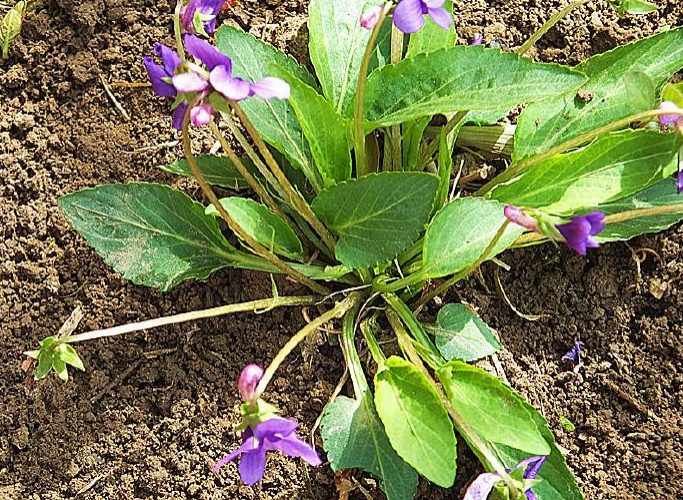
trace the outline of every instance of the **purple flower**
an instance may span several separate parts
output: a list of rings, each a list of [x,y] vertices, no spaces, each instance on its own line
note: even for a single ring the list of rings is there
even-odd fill
[[[431,17],[434,22],[445,30],[449,30],[453,23],[452,15],[443,7],[445,0],[401,0],[398,4],[394,11],[393,17],[393,21],[397,28],[405,33],[409,34],[418,32],[425,25],[425,16]]]
[[[216,23],[216,19],[222,8],[226,0],[190,0],[182,9],[180,14],[181,18],[181,23],[184,31],[188,33],[195,33],[195,16],[202,22],[204,31],[209,34],[215,32]]]
[[[477,33],[470,43],[470,45],[482,45],[484,42],[484,37],[482,34],[478,33]]]
[[[274,417],[257,425],[254,429],[248,428],[243,433],[243,443],[238,449],[226,456],[211,469],[215,474],[225,465],[241,456],[238,468],[242,480],[246,485],[251,486],[257,482],[264,476],[267,452],[279,450],[288,457],[301,457],[312,466],[319,466],[322,462],[316,451],[296,435],[297,422],[294,420]]]
[[[493,489],[502,479],[498,473],[485,473],[479,475],[469,487],[463,500],[486,500]],[[524,467],[523,479],[528,480],[536,479],[542,466],[546,460],[548,456],[535,456],[521,461],[512,469],[507,472]],[[524,492],[528,500],[537,500],[537,496],[533,493],[531,487]]]
[[[683,116],[676,114],[671,114],[669,115],[660,115],[658,118],[659,123],[663,126],[667,127],[674,126],[681,131],[683,128]],[[659,109],[665,111],[681,112],[682,110],[674,102],[670,101],[665,101],[660,104]]]
[[[574,250],[580,255],[585,256],[588,248],[598,248],[600,245],[594,237],[605,229],[604,217],[605,218],[604,212],[595,211],[583,216],[579,216],[573,217],[571,222],[555,226],[564,239],[564,243],[570,248]]]
[[[152,57],[146,56],[143,59],[152,87],[157,96],[164,97],[175,97],[177,93],[171,82],[176,70],[181,63],[181,60],[178,54],[167,46],[158,43],[154,45],[154,51],[162,59],[162,65],[156,64]]]
[[[255,395],[255,390],[264,373],[264,369],[255,364],[250,364],[245,367],[241,373],[238,382],[238,388],[241,398],[245,401],[251,401]]]
[[[509,221],[527,229],[534,232],[539,232],[538,223],[535,218],[525,214],[523,210],[511,205],[509,205],[504,208],[504,215]]]
[[[581,352],[584,347],[584,343],[580,341],[575,341],[574,345],[562,358],[563,361],[578,364],[581,362],[580,358]]]
[[[360,19],[360,26],[368,30],[371,30],[375,27],[379,20],[384,7],[382,5],[379,5],[368,8],[363,14]]]
[[[680,195],[683,191],[683,168],[682,168],[678,171],[676,183],[677,187],[677,194],[679,194]]]

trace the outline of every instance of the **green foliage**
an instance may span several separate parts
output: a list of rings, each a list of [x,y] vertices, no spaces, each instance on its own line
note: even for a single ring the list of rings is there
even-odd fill
[[[552,450],[542,435],[532,415],[510,388],[493,376],[482,370],[459,361],[451,361],[438,370],[438,375],[452,405],[468,425],[482,438],[488,442],[509,446],[532,455],[548,455]]]
[[[500,185],[492,191],[492,196],[503,202],[524,207],[541,208],[549,212],[568,215],[587,208],[631,195],[671,175],[677,167],[673,152],[678,139],[675,134],[663,134],[649,130],[628,130],[605,135],[583,149],[563,155],[558,155],[539,163],[509,183]]]
[[[432,52],[439,49],[450,48],[455,46],[457,42],[457,36],[454,24],[447,32],[433,21],[431,17],[427,16],[425,26],[417,33],[410,36],[406,57],[410,58],[419,54]],[[453,13],[453,0],[446,0],[443,6],[449,13]]]
[[[21,33],[22,23],[27,13],[32,12],[35,8],[35,0],[21,0],[16,3],[5,15],[0,24],[0,49],[2,58],[5,59],[9,57],[9,50],[12,43]]]
[[[199,169],[208,184],[236,190],[240,190],[248,188],[248,184],[243,178],[231,160],[226,157],[207,155],[196,157]],[[162,170],[172,174],[192,178],[193,174],[187,159],[183,158],[170,164],[158,167]],[[252,161],[248,158],[242,158],[241,160],[246,168],[252,173],[256,173],[256,168]]]
[[[670,101],[675,103],[679,108],[683,108],[683,83],[679,83],[677,84],[666,84],[662,89],[662,101]]]
[[[445,487],[452,487],[455,477],[456,461],[456,440],[452,424],[446,411],[442,405],[438,395],[427,379],[411,364],[399,357],[390,357],[375,376],[375,404],[392,446],[403,459],[422,475],[435,484]]]
[[[485,251],[506,220],[503,211],[505,206],[495,201],[472,197],[458,199],[449,204],[434,217],[427,230],[424,243],[421,276],[433,278],[454,274],[467,268],[475,263]],[[489,256],[494,257],[512,244],[522,234],[522,229],[514,225],[510,225]]]
[[[521,103],[539,100],[574,91],[584,84],[586,79],[582,74],[561,65],[536,63],[516,55],[476,46],[458,46],[450,49],[443,49],[406,59],[394,65],[389,65],[372,73],[368,79],[365,100],[365,117],[370,129],[402,123],[425,116],[468,110],[479,111],[496,111],[502,108],[510,109]]]
[[[491,355],[497,352],[501,346],[493,332],[485,322],[481,320],[478,316],[462,304],[449,304],[442,307],[439,311],[436,325],[426,326],[426,330],[435,336],[435,343],[444,358],[448,361],[455,359],[466,361],[474,361]]]
[[[349,125],[327,100],[312,88],[283,70],[273,72],[288,82],[291,88],[291,95],[290,102],[298,118],[311,150],[315,163],[323,181],[325,188],[350,178],[352,167],[350,150],[351,142],[348,135]]]
[[[625,118],[634,113],[624,75],[631,71],[642,72],[650,78],[657,90],[673,75],[683,67],[683,28],[678,28],[639,41],[590,58],[576,67],[578,71],[585,73],[589,78],[578,93],[554,98],[529,105],[520,117],[515,136],[514,161],[533,156],[597,128]],[[657,103],[653,96],[648,109],[653,109]]]
[[[349,268],[362,268],[384,263],[393,259],[415,241],[428,219],[439,182],[435,175],[420,173],[385,172],[347,181],[325,191],[316,198],[312,205],[313,210],[328,227],[340,236],[335,251],[336,258]]]
[[[643,0],[608,0],[608,2],[615,10],[620,17],[624,17],[628,14],[640,15],[641,14],[647,14],[658,10],[658,6],[656,4]]]
[[[418,477],[416,473],[396,452],[391,445],[375,408],[371,391],[366,391],[359,401],[338,395],[326,410],[321,423],[322,435],[324,447],[333,470],[352,468],[360,468],[376,477],[380,482],[380,486],[389,500],[411,500],[417,488]]]
[[[303,259],[303,250],[301,242],[290,226],[278,215],[273,212],[264,205],[253,200],[239,197],[232,197],[219,200],[221,204],[238,225],[250,236],[273,253],[293,259],[299,260]],[[206,214],[220,217],[217,209],[212,205],[206,208]]]
[[[188,279],[204,279],[215,271],[229,265],[234,257],[235,250],[223,237],[214,218],[204,214],[204,207],[181,192],[163,185],[142,183],[104,185],[67,195],[59,200],[60,209],[66,218],[107,263],[133,283],[142,284],[165,291]]]
[[[72,346],[58,341],[57,337],[49,337],[40,342],[40,348],[35,351],[31,351],[24,353],[28,356],[38,361],[38,366],[35,375],[35,380],[40,380],[48,376],[53,369],[58,377],[64,381],[68,381],[68,375],[67,364],[84,372],[85,368],[82,361]]]
[[[272,99],[268,100],[252,98],[241,103],[242,108],[264,140],[284,154],[291,164],[303,172],[316,190],[322,190],[323,186],[320,175],[314,165],[311,152],[293,108],[289,102]],[[254,82],[274,74],[271,66],[280,67],[307,84],[315,86],[315,81],[312,75],[292,58],[252,35],[231,26],[223,26],[218,32],[215,45],[224,54],[232,59],[235,75]]]

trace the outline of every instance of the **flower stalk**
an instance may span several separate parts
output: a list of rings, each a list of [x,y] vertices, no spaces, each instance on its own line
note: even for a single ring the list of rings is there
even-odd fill
[[[556,13],[533,34],[516,52],[517,54],[521,56],[527,53],[538,41],[542,37],[553,27],[560,21],[571,13],[576,8],[585,4],[591,0],[578,0],[569,4]]]

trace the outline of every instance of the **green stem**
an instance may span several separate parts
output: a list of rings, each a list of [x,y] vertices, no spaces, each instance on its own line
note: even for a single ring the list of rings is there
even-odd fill
[[[523,55],[532,47],[537,43],[539,39],[543,36],[554,26],[576,8],[586,3],[591,0],[578,0],[569,4],[556,13],[517,50],[518,55]]]
[[[394,311],[388,310],[387,316],[396,334],[399,344],[411,362],[427,379],[437,392],[442,404],[447,411],[461,436],[463,435],[474,452],[484,458],[508,486],[512,498],[518,498],[518,493],[513,481],[507,472],[505,465],[490,451],[486,443],[457,411],[445,393],[442,387],[431,375],[424,365],[406,330]]]
[[[457,139],[457,145],[463,147],[472,147],[496,155],[511,156],[514,148],[514,138],[516,127],[515,125],[495,125],[493,126],[465,126],[461,129]]]
[[[356,164],[356,171],[357,177],[361,177],[370,173],[365,158],[365,129],[363,108],[368,69],[376,41],[385,19],[393,5],[391,2],[387,2],[382,10],[379,19],[372,32],[367,44],[359,70],[357,90],[355,100],[354,125],[354,145]]]
[[[278,297],[222,306],[198,311],[183,313],[105,329],[96,330],[85,333],[65,337],[59,341],[65,343],[73,343],[120,335],[175,324],[241,312],[264,312],[278,307],[314,305],[320,298],[315,296],[302,296],[298,297]]]
[[[378,276],[373,281],[373,288],[376,292],[385,293],[395,292],[400,290],[417,284],[425,279],[419,273],[415,273],[389,283],[385,283],[386,276]]]
[[[375,333],[380,331],[380,328],[377,324],[377,316],[374,315],[360,323],[360,328],[369,350],[375,362],[379,367],[387,360],[376,338]]]
[[[320,237],[327,248],[334,253],[335,241],[334,237],[314,213],[308,203],[303,197],[292,185],[282,170],[258,132],[237,102],[230,101],[231,106],[253,140],[277,180],[283,188],[291,205],[311,226]]]
[[[181,22],[180,15],[183,5],[181,1],[177,1],[175,9],[173,18],[174,22],[174,32],[176,48],[178,54],[181,59],[181,61],[186,62],[186,57],[182,37],[182,26]]]
[[[206,182],[193,154],[189,132],[190,114],[190,110],[192,106],[188,106],[188,110],[185,114],[182,126],[182,138],[185,155],[195,178],[199,184],[204,194],[217,210],[230,229],[244,242],[253,249],[255,253],[276,267],[282,272],[298,282],[308,287],[313,291],[322,295],[328,295],[330,292],[327,288],[315,282],[292,268],[274,254],[259,243],[244,230],[228,213],[222,205],[211,188]]]
[[[360,304],[356,304],[344,317],[342,329],[342,343],[344,354],[354,389],[354,394],[358,400],[368,389],[368,385],[363,370],[362,366],[355,344],[356,316]]]
[[[395,125],[390,128],[388,133],[391,139],[387,142],[387,146],[390,150],[389,158],[391,163],[388,169],[394,171],[402,171],[402,130],[401,125]],[[403,58],[404,36],[403,32],[392,24],[391,45],[391,64],[397,64]]]
[[[309,323],[291,338],[281,349],[272,361],[265,371],[255,391],[255,400],[260,398],[277,370],[285,360],[290,353],[309,335],[314,332],[322,325],[334,319],[342,317],[349,311],[359,304],[361,296],[357,294],[352,294],[338,304],[332,309]]]
[[[419,310],[427,303],[434,298],[447,291],[451,287],[474,272],[491,254],[502,237],[511,222],[507,219],[499,229],[494,237],[482,254],[473,264],[464,270],[456,274],[451,278],[420,299],[415,306],[415,311]]]
[[[420,165],[420,169],[425,168],[434,154],[435,154],[439,147],[440,141],[440,137],[438,134],[425,148],[422,153],[419,160],[418,165]],[[448,122],[443,129],[446,136],[447,136],[464,120],[468,113],[468,111],[457,112]]]
[[[508,169],[493,179],[474,194],[477,196],[482,196],[489,192],[499,184],[513,178],[539,163],[571,149],[578,147],[598,137],[636,122],[640,122],[649,121],[656,117],[669,114],[683,116],[683,111],[671,111],[658,109],[636,114],[583,134],[546,151],[525,160],[519,163],[511,165]]]

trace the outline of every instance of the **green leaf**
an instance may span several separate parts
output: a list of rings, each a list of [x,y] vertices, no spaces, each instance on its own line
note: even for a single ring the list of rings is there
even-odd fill
[[[348,133],[348,123],[334,108],[330,103],[315,90],[287,72],[281,69],[274,73],[289,83],[291,88],[291,95],[290,102],[298,118],[309,145],[318,170],[326,187],[332,186],[351,177],[352,166]]]
[[[452,405],[464,420],[480,437],[487,441],[512,447],[533,455],[549,455],[550,447],[542,435],[532,415],[519,400],[512,390],[495,377],[480,369],[459,361],[451,361],[436,371]]]
[[[437,324],[432,326],[426,326],[427,331],[435,336],[435,342],[440,352],[447,361],[458,359],[466,361],[474,361],[491,355],[497,352],[501,347],[493,332],[484,321],[462,304],[447,304],[440,309],[437,318]]]
[[[628,117],[633,113],[623,76],[626,72],[634,70],[644,72],[658,89],[676,72],[683,67],[683,27],[659,34],[590,58],[575,68],[584,73],[590,78],[577,95],[569,95],[532,104],[521,114],[516,131],[513,162],[542,152],[592,130]],[[649,109],[654,108],[657,103],[653,100]]]
[[[142,183],[104,185],[70,194],[58,200],[63,215],[108,264],[130,281],[166,291],[187,279],[204,279],[215,271],[231,264],[234,252],[221,233],[217,223],[213,217],[205,215],[203,206],[195,202],[183,193],[163,185]]]
[[[75,350],[71,345],[67,344],[60,344],[55,351],[59,358],[67,364],[72,366],[78,369],[78,370],[85,371],[85,368],[82,361]]]
[[[676,180],[667,177],[649,188],[633,195],[607,204],[601,205],[595,208],[609,215],[630,211],[662,206],[683,204],[683,197],[676,193]],[[627,221],[607,224],[604,230],[596,238],[601,242],[622,241],[630,239],[643,234],[660,232],[683,220],[683,210],[661,215],[638,218]]]
[[[676,84],[667,84],[663,87],[662,92],[662,101],[669,101],[673,102],[679,107],[683,107],[683,83]]]
[[[311,0],[309,7],[309,49],[311,60],[321,83],[324,95],[338,113],[342,114],[351,107],[356,91],[360,66],[371,32],[360,26],[360,18],[365,11],[372,6],[382,4],[383,0]],[[380,45],[386,37],[386,33],[379,40]]]
[[[222,206],[235,221],[246,233],[272,252],[293,259],[303,259],[303,250],[301,242],[290,226],[278,215],[262,204],[251,199],[236,197],[219,199]],[[210,205],[206,210],[206,214],[216,217],[221,217],[214,205]]]
[[[434,278],[454,274],[471,266],[480,258],[507,219],[504,215],[504,205],[494,201],[470,197],[458,199],[449,204],[436,215],[427,229],[423,250],[423,265],[421,273],[426,278]],[[517,226],[510,224],[488,258],[492,258],[507,248],[522,234],[523,230]]]
[[[12,42],[20,35],[21,31],[23,11],[23,8],[17,8],[17,5],[6,13],[0,26],[0,46],[2,50],[2,57],[7,58],[9,54],[9,49]],[[23,6],[23,2],[19,2],[22,6]]]
[[[454,484],[456,464],[456,441],[453,427],[436,391],[425,377],[408,361],[392,356],[375,376],[375,404],[392,446],[402,458],[428,480],[441,487],[450,487]]]
[[[403,123],[420,117],[467,110],[488,111],[510,109],[523,102],[539,100],[574,91],[587,80],[582,74],[561,65],[535,63],[528,59],[479,46],[458,46],[450,49],[443,49],[413,57],[375,71],[368,78],[365,100],[365,115],[369,128],[375,128]]]
[[[645,0],[613,0],[608,2],[613,6],[620,17],[624,17],[627,14],[639,15],[646,14],[656,11],[659,7],[655,4],[649,2]]]
[[[208,184],[236,190],[246,189],[250,186],[247,183],[229,158],[220,156],[206,155],[196,158],[200,171]],[[158,167],[164,171],[176,175],[192,178],[194,177],[187,159],[183,158],[176,161],[170,164]],[[252,173],[256,173],[256,168],[252,161],[248,158],[242,158],[241,160],[246,168]]]
[[[410,35],[407,54],[406,57],[413,57],[419,54],[432,52],[439,49],[455,47],[457,40],[457,36],[454,23],[449,30],[445,30],[438,25],[428,16],[426,16],[426,22],[424,27],[417,33]],[[453,13],[453,0],[446,0],[443,6],[452,16]]]
[[[403,153],[403,167],[404,171],[415,171],[418,166],[418,162],[424,133],[432,117],[427,116],[402,124]]]
[[[650,130],[629,130],[606,135],[581,150],[553,157],[539,163],[509,183],[497,186],[492,192],[492,197],[506,203],[529,208],[541,208],[548,212],[567,215],[630,195],[672,174],[676,168],[673,151],[677,140],[676,134],[663,134]]]
[[[418,477],[415,471],[392,448],[375,408],[371,392],[367,390],[359,401],[338,395],[326,410],[321,423],[321,431],[324,447],[333,470],[359,468],[375,476],[380,482],[380,486],[389,500],[411,500],[417,488]]]
[[[369,267],[384,263],[393,259],[415,241],[429,217],[438,185],[438,179],[434,175],[422,173],[384,172],[346,181],[323,192],[313,202],[312,207],[317,216],[340,237],[335,249],[336,258],[349,268]]]
[[[450,192],[451,186],[450,184],[453,164],[452,154],[452,150],[448,142],[447,136],[442,130],[439,137],[438,166],[439,186],[435,206],[435,211],[441,210],[447,201]]]
[[[35,380],[42,380],[49,374],[52,369],[54,360],[54,355],[52,349],[41,349],[38,359],[38,365],[34,376]]]
[[[322,190],[322,182],[318,173],[313,164],[311,152],[295,113],[289,102],[275,99],[264,100],[257,97],[253,97],[241,102],[240,105],[263,139],[287,157],[291,164],[303,172],[317,191]],[[278,50],[274,47],[237,28],[224,25],[218,32],[215,45],[224,54],[231,58],[235,75],[253,82],[272,75],[271,65],[283,68],[293,75],[311,86],[315,86],[315,81],[311,74],[291,57]]]
[[[656,102],[656,93],[654,83],[650,77],[645,72],[637,70],[629,70],[623,76],[624,83],[628,100],[631,110],[634,114],[647,111],[652,109],[653,103]]]

